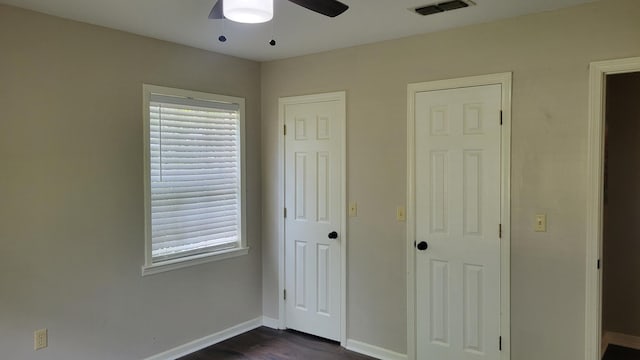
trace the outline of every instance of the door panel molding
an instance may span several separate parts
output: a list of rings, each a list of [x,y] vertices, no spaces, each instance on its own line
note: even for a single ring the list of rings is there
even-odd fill
[[[604,152],[605,96],[606,76],[616,74],[635,72],[640,72],[640,57],[594,62],[590,64],[589,101],[589,112],[587,170],[586,239],[586,261],[585,312],[585,360],[599,360],[601,356],[601,331],[602,272],[598,267],[598,261],[601,257],[602,251],[603,184]]]
[[[511,112],[512,73],[503,73],[408,84],[407,90],[407,226],[406,230],[407,278],[407,345],[408,359],[413,360],[417,359],[416,302],[416,263],[414,243],[416,239],[416,199],[415,178],[416,174],[415,163],[415,101],[417,93],[427,91],[453,89],[498,84],[502,86],[501,97],[502,118],[501,141],[501,157],[500,161],[501,173],[500,203],[501,209],[500,270],[500,320],[501,344],[500,360],[510,360],[510,202]],[[432,134],[439,132],[447,131],[446,117],[441,121],[437,121],[431,124]],[[469,131],[474,131],[473,122],[469,122]]]
[[[279,156],[278,163],[278,210],[284,213],[279,217],[278,226],[278,306],[279,313],[278,324],[279,329],[286,329],[286,307],[283,295],[286,287],[285,266],[286,262],[285,251],[285,221],[284,214],[286,189],[285,188],[286,171],[285,164],[286,155],[284,130],[286,119],[286,107],[290,105],[339,101],[338,114],[342,135],[341,143],[342,151],[341,155],[340,202],[340,249],[341,255],[340,268],[340,343],[344,348],[347,343],[346,316],[347,279],[346,275],[347,261],[347,246],[348,236],[347,231],[346,178],[347,171],[346,144],[346,91],[332,92],[299,96],[283,97],[279,98],[279,121],[278,152]],[[295,125],[296,129],[287,129],[287,136],[305,136],[305,130]],[[318,125],[319,136],[328,130],[321,121]],[[287,299],[293,299],[294,294],[287,294]],[[296,216],[290,208],[288,216]]]

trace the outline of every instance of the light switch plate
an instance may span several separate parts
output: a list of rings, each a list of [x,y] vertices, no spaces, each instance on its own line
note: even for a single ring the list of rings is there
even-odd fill
[[[357,204],[356,202],[352,202],[350,203],[349,204],[349,210],[348,208],[349,217],[353,217],[357,216]]]
[[[538,232],[546,232],[547,230],[547,223],[546,214],[537,214],[535,217],[535,231]]]
[[[48,345],[48,339],[47,329],[39,329],[41,330],[36,330],[34,333],[34,350],[38,350],[46,348]]]
[[[396,217],[398,221],[405,221],[406,219],[406,215],[405,208],[402,206],[398,206],[397,209],[396,213]]]

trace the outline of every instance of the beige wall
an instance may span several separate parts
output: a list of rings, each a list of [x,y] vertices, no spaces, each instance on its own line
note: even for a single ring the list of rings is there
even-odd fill
[[[141,359],[221,330],[261,315],[260,184],[260,66],[252,62],[0,5],[0,358],[10,360],[118,360]],[[245,97],[247,105],[247,214],[250,255],[141,278],[143,259],[143,182],[142,87],[145,83]],[[49,328],[49,348],[33,353],[33,331],[43,327]]]
[[[278,125],[278,97],[341,90],[347,90],[347,183],[349,200],[359,202],[358,217],[348,219],[348,337],[402,353],[406,352],[406,326],[405,227],[395,220],[395,207],[405,203],[406,177],[406,91],[408,83],[492,73],[513,71],[512,176],[512,252],[511,256],[512,360],[576,360],[584,358],[586,152],[587,130],[588,66],[591,61],[640,55],[640,2],[636,0],[605,0],[573,8],[420,36],[262,64],[263,218],[263,264],[264,314],[277,318],[277,217],[282,213],[277,209]],[[548,233],[533,232],[534,214],[539,212],[548,214]]]
[[[405,224],[395,222],[395,207],[405,203],[406,165],[406,83],[490,73],[513,71],[512,264],[512,343],[514,360],[582,359],[584,338],[584,219],[586,159],[587,72],[589,61],[640,55],[640,3],[636,0],[604,0],[575,8],[392,41],[268,63],[256,63],[0,5],[0,247],[0,354],[3,359],[140,359],[261,315],[277,317],[277,215],[277,97],[340,90],[348,90],[348,197],[359,204],[358,217],[349,219],[348,270],[348,337],[400,352],[406,352]],[[141,83],[148,83],[245,97],[247,101],[248,209],[250,255],[143,278],[139,276],[143,257],[143,215]],[[31,350],[33,329],[50,328],[50,348],[36,353]],[[549,217],[549,233],[533,233],[533,214],[545,211]],[[260,243],[261,195],[262,200],[263,250]],[[258,124],[262,112],[262,131]]]
[[[640,336],[640,261],[640,229],[637,225],[640,212],[640,116],[640,72],[631,74],[615,75],[607,77],[607,111],[606,115],[607,127],[607,199],[605,207],[603,272],[604,276],[603,293],[603,330]]]

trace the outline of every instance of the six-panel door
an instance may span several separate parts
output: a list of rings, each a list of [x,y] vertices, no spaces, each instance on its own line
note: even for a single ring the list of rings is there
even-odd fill
[[[340,101],[326,101],[289,105],[285,105],[285,122],[287,129],[285,140],[285,201],[287,212],[285,223],[286,287],[287,291],[286,308],[286,327],[333,340],[340,340],[341,262],[340,246],[341,212],[342,208],[341,195],[342,124],[339,118]],[[337,239],[330,239],[329,234],[336,231]]]
[[[500,312],[500,180],[501,132],[500,119],[501,85],[488,85],[455,89],[420,92],[415,96],[415,144],[416,232],[417,242],[426,241],[429,249],[422,251],[416,249],[416,314],[417,354],[419,360],[435,359],[440,360],[499,360]]]

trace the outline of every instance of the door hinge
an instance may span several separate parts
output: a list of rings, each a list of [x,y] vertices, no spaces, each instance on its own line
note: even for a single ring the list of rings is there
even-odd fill
[[[597,261],[597,269],[600,269],[601,267],[601,261],[599,258]]]
[[[286,290],[285,288],[283,291],[283,298],[285,301],[287,297],[286,294],[287,296]]]
[[[284,208],[284,218],[288,217],[287,216],[287,208]]]
[[[286,137],[287,133],[287,127],[288,126],[284,125],[283,135],[285,135]]]
[[[502,226],[503,225],[499,224],[499,238],[502,238]]]
[[[503,125],[503,112],[504,111],[500,110],[500,125]]]
[[[502,338],[503,337],[499,336],[499,351],[502,351]]]

